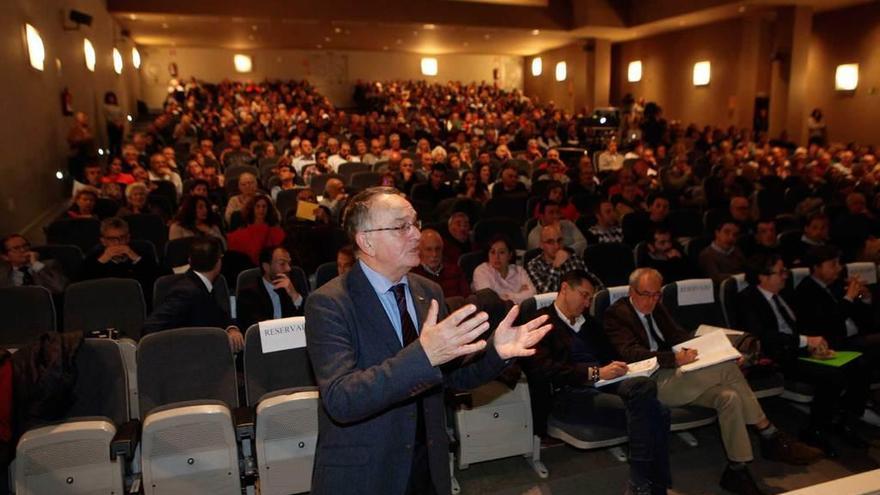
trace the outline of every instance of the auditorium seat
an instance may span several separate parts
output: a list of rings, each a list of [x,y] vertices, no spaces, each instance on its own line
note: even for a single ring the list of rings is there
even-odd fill
[[[739,293],[747,287],[744,274],[738,274],[721,281],[718,294],[726,328],[739,329],[740,327],[737,320],[738,314],[737,302]]]
[[[17,347],[32,341],[39,335],[43,333],[56,330],[56,314],[52,296],[48,290],[40,286],[25,286],[21,287],[14,287],[0,288],[0,312],[3,316],[0,320],[0,347]]]
[[[475,269],[481,264],[487,260],[487,255],[485,250],[479,250],[463,254],[459,257],[458,264],[464,274],[469,286],[472,282]]]
[[[662,302],[676,322],[692,335],[702,323],[723,328],[725,324],[720,305],[716,303],[712,279],[688,279],[664,285],[662,289]]]
[[[92,331],[114,328],[122,335],[137,340],[139,339],[146,315],[146,308],[142,288],[136,280],[117,278],[103,278],[71,284],[65,291],[64,320],[65,331],[82,331],[87,334]]]
[[[169,271],[189,264],[189,252],[192,243],[197,237],[185,237],[167,241],[165,247],[163,261],[164,267]]]
[[[620,298],[628,297],[629,285],[621,285],[619,286],[607,287],[596,292],[593,297],[590,308],[590,315],[601,322],[605,311]]]
[[[45,232],[48,244],[55,244],[74,245],[80,248],[84,253],[88,252],[99,243],[100,237],[100,221],[93,218],[82,218],[72,219],[57,220],[48,225]]]
[[[338,268],[335,261],[331,261],[322,264],[317,267],[315,274],[315,285],[314,290],[316,290],[334,278],[338,275]]]
[[[507,236],[515,250],[522,250],[526,249],[526,241],[521,228],[522,223],[507,217],[485,217],[474,225],[473,232],[474,245],[487,250],[490,246],[488,244],[495,235],[501,234]],[[488,214],[488,210],[484,213]]]
[[[39,254],[41,260],[55,260],[61,265],[63,272],[69,281],[73,282],[78,280],[81,274],[84,258],[83,252],[77,245],[49,244],[31,248]]]
[[[628,284],[628,277],[635,268],[633,250],[628,245],[621,243],[600,243],[588,245],[583,252],[584,261],[589,271],[598,276],[604,285],[609,286]]]
[[[77,495],[124,493],[124,477],[129,470],[128,463],[134,457],[138,441],[139,422],[130,420],[126,369],[117,342],[109,339],[85,339],[79,348],[75,360],[77,377],[73,392],[74,401],[62,420],[50,425],[34,428],[24,433],[17,445],[15,467],[15,490],[18,495],[39,495],[52,493]]]
[[[129,227],[130,237],[133,240],[141,240],[150,241],[154,246],[157,253],[164,252],[165,245],[168,240],[168,227],[160,215],[153,214],[136,214],[123,217]]]
[[[325,187],[327,182],[332,178],[336,178],[342,180],[342,177],[338,174],[330,173],[325,174],[317,175],[312,176],[311,181],[309,187],[314,193],[314,194],[319,196],[324,194]]]
[[[169,274],[158,277],[154,283],[153,287],[152,302],[152,308],[156,308],[163,303],[168,294],[179,281],[183,280],[187,276],[184,272],[180,274]],[[229,289],[225,278],[221,273],[213,283],[213,291],[218,292],[218,299],[222,301],[221,307],[228,312],[230,311],[229,300]]]
[[[280,218],[285,219],[290,211],[296,212],[298,202],[297,197],[300,191],[299,189],[289,189],[280,191],[277,196],[275,202],[276,207],[281,215]]]
[[[381,183],[382,174],[378,172],[368,171],[360,171],[352,174],[349,181],[345,184],[353,191],[360,191],[370,187],[377,186]]]
[[[358,162],[346,162],[339,165],[337,172],[341,177],[344,184],[349,184],[352,174],[359,172],[368,172],[372,171],[371,166],[367,164]]]
[[[256,284],[263,275],[260,267],[247,269],[238,274],[236,286],[236,299],[242,290]],[[305,300],[310,291],[309,288],[308,278],[303,269],[297,266],[292,266],[289,276],[296,289]]]
[[[244,366],[245,393],[248,406],[256,408],[256,428],[255,451],[258,465],[261,493],[268,495],[282,495],[309,491],[311,487],[311,476],[318,431],[318,418],[319,396],[306,348],[287,349],[268,352],[263,351],[259,323],[248,328],[245,335]],[[293,325],[304,326],[305,320],[302,316],[288,319]]]
[[[218,328],[180,328],[149,334],[141,340],[137,355],[137,375],[142,423],[142,464],[144,494],[183,493],[201,495],[240,495],[242,488],[239,465],[246,460],[239,457],[238,438],[253,438],[253,419],[238,410],[238,394],[234,359],[226,331]]]

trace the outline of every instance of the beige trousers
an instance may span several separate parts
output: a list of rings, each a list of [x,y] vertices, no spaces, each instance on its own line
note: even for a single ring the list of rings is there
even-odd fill
[[[683,374],[679,369],[661,369],[655,376],[658,386],[658,399],[664,404],[671,407],[694,405],[715,409],[718,417],[723,443],[730,461],[737,462],[747,462],[753,459],[752,448],[746,425],[759,423],[766,418],[762,408],[742,373],[735,362],[731,361]]]

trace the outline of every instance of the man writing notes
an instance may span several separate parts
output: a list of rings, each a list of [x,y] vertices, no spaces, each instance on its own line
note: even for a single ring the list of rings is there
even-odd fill
[[[419,264],[420,223],[412,206],[394,188],[369,188],[351,199],[344,214],[344,226],[356,247],[358,260],[350,271],[326,284],[308,298],[305,309],[308,350],[320,390],[322,404],[312,486],[312,494],[446,494],[451,490],[443,388],[471,389],[495,377],[511,358],[533,355],[535,346],[549,329],[541,317],[521,326],[511,325],[519,311],[514,307],[486,341],[478,338],[489,329],[488,315],[469,304],[447,316],[441,288],[427,279],[407,272]]]
[[[696,361],[699,357],[695,349],[683,349],[674,353],[672,347],[688,340],[690,336],[675,322],[660,300],[663,281],[658,271],[648,268],[634,270],[629,279],[629,297],[619,299],[604,314],[605,330],[613,346],[624,361],[632,363],[656,356],[661,368],[653,377],[657,383],[659,401],[670,407],[694,405],[712,408],[717,412],[723,442],[729,462],[720,482],[723,489],[739,494],[764,494],[748,473],[746,463],[753,460],[752,448],[746,425],[752,425],[759,434],[764,458],[795,464],[806,464],[820,457],[820,451],[794,440],[779,430],[768,420],[761,406],[735,362],[729,361],[686,373],[677,368]]]

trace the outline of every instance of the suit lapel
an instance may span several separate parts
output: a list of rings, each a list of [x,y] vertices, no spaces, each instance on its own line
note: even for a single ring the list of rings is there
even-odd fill
[[[637,328],[641,330],[637,335],[640,341],[646,348],[650,349],[650,342],[647,335],[647,330],[640,317],[631,303],[628,298],[625,303],[627,308],[634,323],[634,328]],[[662,333],[658,328],[658,332]],[[655,320],[655,326],[656,324],[656,318]]]
[[[414,323],[420,334],[422,325],[424,324],[430,305],[430,299],[426,293],[422,284],[414,280],[414,277],[409,277],[408,280],[410,290],[417,316],[418,321],[414,322]],[[439,312],[438,314],[438,320],[440,317]]]
[[[352,299],[355,304],[355,309],[359,322],[364,323],[358,326],[359,331],[372,334],[375,340],[384,342],[394,355],[401,350],[402,346],[400,341],[388,316],[375,291],[360,267],[360,263],[355,263],[349,274],[348,279]]]

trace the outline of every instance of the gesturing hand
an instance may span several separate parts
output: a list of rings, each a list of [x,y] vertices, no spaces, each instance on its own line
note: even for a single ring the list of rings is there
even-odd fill
[[[503,360],[517,357],[532,356],[535,352],[534,347],[553,326],[548,324],[541,326],[549,319],[546,314],[519,326],[511,326],[519,311],[519,306],[514,306],[508,313],[494,332],[493,341],[496,351]]]
[[[438,323],[439,306],[436,300],[432,300],[418,339],[432,366],[439,366],[458,357],[482,350],[486,344],[485,340],[473,341],[489,328],[488,316],[485,312],[481,312],[469,318],[477,309],[473,304],[469,304],[457,310]]]

